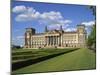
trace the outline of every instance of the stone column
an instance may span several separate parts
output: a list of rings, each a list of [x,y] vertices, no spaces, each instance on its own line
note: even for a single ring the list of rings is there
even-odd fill
[[[51,45],[51,36],[49,36],[49,45]]]
[[[32,47],[32,35],[31,37],[31,49]]]
[[[48,47],[50,44],[50,36],[48,36]]]
[[[47,43],[47,36],[45,36],[45,46]]]
[[[54,41],[54,45],[55,47],[56,38],[54,35],[54,39],[53,43]]]
[[[52,36],[52,37],[53,47],[54,45],[54,36]]]
[[[46,36],[45,44],[48,45],[48,37]]]
[[[54,46],[56,43],[56,36],[54,36]]]
[[[51,45],[53,45],[53,36],[51,36]]]
[[[58,46],[59,44],[59,35],[57,39],[58,41]]]
[[[58,45],[58,36],[56,36],[56,45]]]
[[[53,39],[54,39],[53,41],[55,47],[55,37],[55,35]]]
[[[49,43],[49,37],[47,35],[47,47]]]
[[[46,45],[48,46],[48,37],[47,35]]]
[[[48,37],[47,35],[46,45],[48,46]]]
[[[57,39],[55,35],[55,45],[57,44],[57,40],[56,39]]]
[[[63,39],[62,34],[60,39],[61,41],[61,47],[63,44]]]
[[[52,37],[52,41],[51,45],[53,45],[53,40],[54,42],[53,38],[54,38],[52,35],[51,39]]]
[[[56,45],[56,35],[54,38],[54,45]]]
[[[32,45],[33,41],[32,36],[31,37],[31,48],[33,47],[33,43]]]
[[[51,37],[51,42],[50,40],[51,43],[51,47],[52,45],[52,41],[53,43],[52,39],[52,35]]]

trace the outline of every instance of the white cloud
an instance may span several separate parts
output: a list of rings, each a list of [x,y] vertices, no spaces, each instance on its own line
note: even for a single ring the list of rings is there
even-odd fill
[[[76,31],[78,29],[74,28],[67,28],[63,31],[67,32]]]
[[[23,36],[17,36],[16,39],[23,39],[25,37]]]
[[[29,20],[30,19],[28,15],[24,14],[22,14],[18,15],[15,19],[17,21],[26,21],[26,19]]]
[[[67,25],[73,22],[70,20],[64,19],[66,20],[62,20],[58,21],[60,23],[58,24],[65,25],[66,24]]]
[[[61,25],[64,31],[69,25],[70,24],[66,24],[62,23],[63,24],[58,23],[56,24],[52,24],[48,26],[50,30],[51,29],[58,29],[59,31],[60,27]]]
[[[64,19],[64,18],[61,14],[60,12],[50,11],[52,12],[45,12],[42,14],[41,15],[41,20],[39,21],[41,25],[42,24],[49,25],[50,28],[60,28],[58,27],[62,25],[64,29],[64,26],[70,24],[68,23],[72,23],[72,21],[70,20]]]
[[[33,17],[31,18],[38,19],[39,19],[41,14],[38,12],[34,12],[36,13],[31,15]]]
[[[51,11],[49,12],[44,12],[43,15],[42,13],[40,17],[43,19],[55,20],[62,19],[63,18],[60,12]]]
[[[17,13],[23,12],[27,11],[26,7],[23,5],[19,5],[21,6],[15,6],[12,10],[12,12]]]
[[[11,10],[15,13],[19,13],[15,18],[16,21],[28,21],[36,19],[38,16],[39,18],[39,12],[35,12],[37,11],[33,8],[31,7],[26,7],[22,5],[20,6],[16,6]]]
[[[17,21],[22,21],[24,20],[23,19],[27,21],[27,20],[31,20],[38,19],[42,21],[44,20],[49,21],[53,21],[51,22],[55,21],[54,22],[59,20],[63,19],[63,18],[60,12],[57,12],[53,11],[41,13],[37,11],[33,10],[35,9],[30,8],[26,9],[29,10],[27,12],[20,14],[17,16]],[[19,19],[20,20],[18,20],[18,19]],[[21,20],[21,19],[22,19],[22,20]]]
[[[27,7],[27,11],[26,14],[33,14],[37,11],[35,9],[31,7]]]
[[[37,11],[32,7],[18,6],[17,6],[13,8],[13,11],[14,13],[19,12],[23,10],[26,10],[22,13],[20,13],[16,16],[15,20],[19,22],[23,21],[27,21],[38,20],[36,21],[40,23],[39,24],[45,25],[49,25],[50,26],[51,25],[53,29],[54,26],[54,28],[62,25],[64,29],[66,26],[67,25],[73,21],[65,19],[64,18],[60,12],[58,11],[52,11],[40,13],[41,12]]]
[[[95,23],[95,21],[91,21],[87,22],[83,22],[81,23],[88,27],[93,26]]]

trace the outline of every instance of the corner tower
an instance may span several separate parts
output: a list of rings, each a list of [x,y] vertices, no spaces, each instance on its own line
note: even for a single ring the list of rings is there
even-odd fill
[[[33,28],[26,28],[25,37],[25,48],[31,48],[32,44],[32,35],[36,34],[35,33],[35,29]]]
[[[86,34],[85,25],[77,25],[77,29],[78,37],[78,47],[83,48],[81,47],[86,47]]]

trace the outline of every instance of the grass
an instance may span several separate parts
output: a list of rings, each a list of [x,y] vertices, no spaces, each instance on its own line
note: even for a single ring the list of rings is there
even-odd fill
[[[88,49],[87,49],[83,48],[85,49],[81,49],[68,53],[66,53],[62,55],[49,59],[36,64],[31,65],[20,69],[14,71],[13,73],[30,73],[39,72],[43,72],[58,71],[71,70],[75,70],[90,69],[95,69],[96,67],[96,57],[94,56],[96,56],[94,52]]]
[[[21,61],[25,61],[29,59],[34,59],[46,56],[60,53],[65,52],[72,50],[75,50],[73,48],[71,49],[57,49],[53,48],[55,49],[36,49],[38,50],[34,49],[24,49],[20,50],[22,49],[18,50],[20,49],[16,50],[13,50],[12,53],[12,63],[18,62]]]

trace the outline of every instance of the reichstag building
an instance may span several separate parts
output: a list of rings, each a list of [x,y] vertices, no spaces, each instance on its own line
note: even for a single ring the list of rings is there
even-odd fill
[[[33,28],[26,28],[25,37],[25,44],[24,48],[79,48],[86,47],[86,35],[85,26],[83,25],[77,25],[77,30],[75,31],[65,32],[62,28],[62,26],[60,26],[59,30],[53,29],[55,30],[49,30],[46,25],[45,30],[45,32],[43,33],[36,33],[36,30]]]

